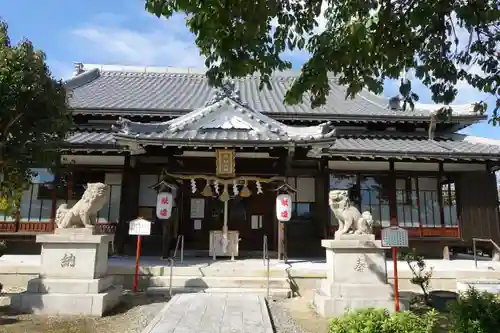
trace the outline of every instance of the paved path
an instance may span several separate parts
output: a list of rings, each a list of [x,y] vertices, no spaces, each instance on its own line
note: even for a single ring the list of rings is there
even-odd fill
[[[142,333],[241,333],[245,332],[254,333],[274,333],[264,297],[260,296],[245,294],[216,294],[194,293],[192,294],[181,294],[175,295],[172,299],[143,331]]]

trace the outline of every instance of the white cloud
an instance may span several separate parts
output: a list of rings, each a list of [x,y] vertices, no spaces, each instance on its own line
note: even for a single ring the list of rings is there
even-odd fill
[[[140,14],[128,17],[105,13],[100,14],[91,21],[71,31],[72,39],[74,45],[82,59],[74,59],[82,62],[110,64],[156,66],[193,67],[204,67],[204,60],[199,54],[198,49],[194,43],[194,38],[185,26],[183,18],[179,15],[175,16],[168,21],[141,13]]]

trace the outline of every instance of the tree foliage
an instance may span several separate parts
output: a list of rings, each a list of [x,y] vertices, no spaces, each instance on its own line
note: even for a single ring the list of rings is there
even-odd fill
[[[480,91],[496,97],[495,117],[500,104],[500,64],[499,60],[500,28],[500,3],[496,0],[465,1],[461,0],[275,0],[146,0],[146,9],[155,15],[169,18],[175,13],[185,14],[187,26],[196,38],[196,43],[206,60],[207,75],[211,84],[220,84],[224,77],[239,77],[258,72],[262,75],[261,86],[269,84],[269,75],[276,70],[291,69],[292,63],[283,58],[283,51],[305,50],[310,56],[302,68],[301,74],[286,94],[285,101],[290,104],[300,103],[305,92],[310,93],[312,107],[324,104],[330,89],[327,78],[328,71],[337,76],[340,84],[347,85],[347,97],[352,97],[364,88],[376,93],[382,93],[384,79],[401,79],[401,73],[411,72],[429,88],[434,102],[449,104],[456,98],[458,82],[466,82]],[[402,79],[400,89],[403,107],[413,107],[419,96],[413,92],[410,80]],[[477,101],[475,111],[484,112],[488,106],[482,101]],[[320,20],[324,20],[325,27],[319,29]]]
[[[16,45],[12,45],[8,35],[8,25],[0,20],[0,170],[2,177],[1,186],[2,196],[0,203],[3,209],[9,206],[8,200],[19,198],[20,189],[29,181],[32,175],[32,168],[55,167],[60,160],[59,152],[65,138],[72,126],[72,118],[67,106],[65,89],[61,81],[57,81],[53,78],[49,69],[45,62],[45,56],[43,52],[35,50],[31,42],[25,39]]]

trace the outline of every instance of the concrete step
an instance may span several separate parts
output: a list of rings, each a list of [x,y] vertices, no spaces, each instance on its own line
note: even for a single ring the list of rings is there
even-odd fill
[[[263,296],[267,296],[267,288],[207,288],[185,287],[172,287],[172,294],[185,293],[230,293],[249,294]],[[275,299],[279,299],[288,298],[291,296],[291,290],[289,289],[273,288],[269,290],[269,296]],[[150,287],[146,289],[146,294],[163,294],[167,295],[169,292],[169,287]]]
[[[269,282],[269,288],[274,289],[290,289],[290,284],[286,278],[269,278],[269,280],[265,277],[251,277],[245,276],[241,277],[235,276],[219,276],[221,277],[206,276],[202,277],[198,276],[172,276],[172,287],[179,287],[210,288],[267,288],[268,282]],[[169,287],[170,276],[154,276],[149,278],[148,283],[148,287]]]
[[[267,269],[265,265],[258,264],[246,265],[242,262],[235,261],[237,262],[227,262],[217,263],[217,265],[206,264],[202,265],[201,264],[191,265],[187,263],[183,264],[176,264],[173,268],[173,275],[202,276],[238,276],[267,277]],[[169,276],[170,272],[170,267],[168,266],[168,262],[164,261],[164,266],[150,266],[145,263],[141,263],[139,270],[139,275]],[[115,262],[110,262],[108,269],[108,274],[121,275],[134,274],[134,265],[127,266],[125,265],[119,265]],[[274,277],[285,277],[287,276],[285,268],[271,267],[269,271],[269,276]]]

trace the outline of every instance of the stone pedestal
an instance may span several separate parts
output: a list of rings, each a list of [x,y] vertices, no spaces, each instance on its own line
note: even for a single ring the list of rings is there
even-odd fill
[[[56,229],[55,234],[38,235],[36,241],[42,245],[39,277],[29,281],[27,291],[12,298],[12,307],[23,312],[52,315],[86,315],[99,316],[119,303],[122,293],[122,285],[114,285],[114,277],[107,276],[108,252],[108,244],[112,239],[113,235],[95,235],[93,229]]]
[[[332,317],[341,315],[350,309],[374,307],[379,308],[385,308],[393,312],[395,307],[393,288],[388,283],[384,249],[380,246],[382,242],[375,240],[374,235],[342,235],[340,239],[330,240],[322,240],[322,246],[326,248],[327,268],[327,279],[323,280],[320,288],[314,292],[313,303],[318,313],[325,317]],[[400,310],[407,308],[408,302],[400,302]]]

